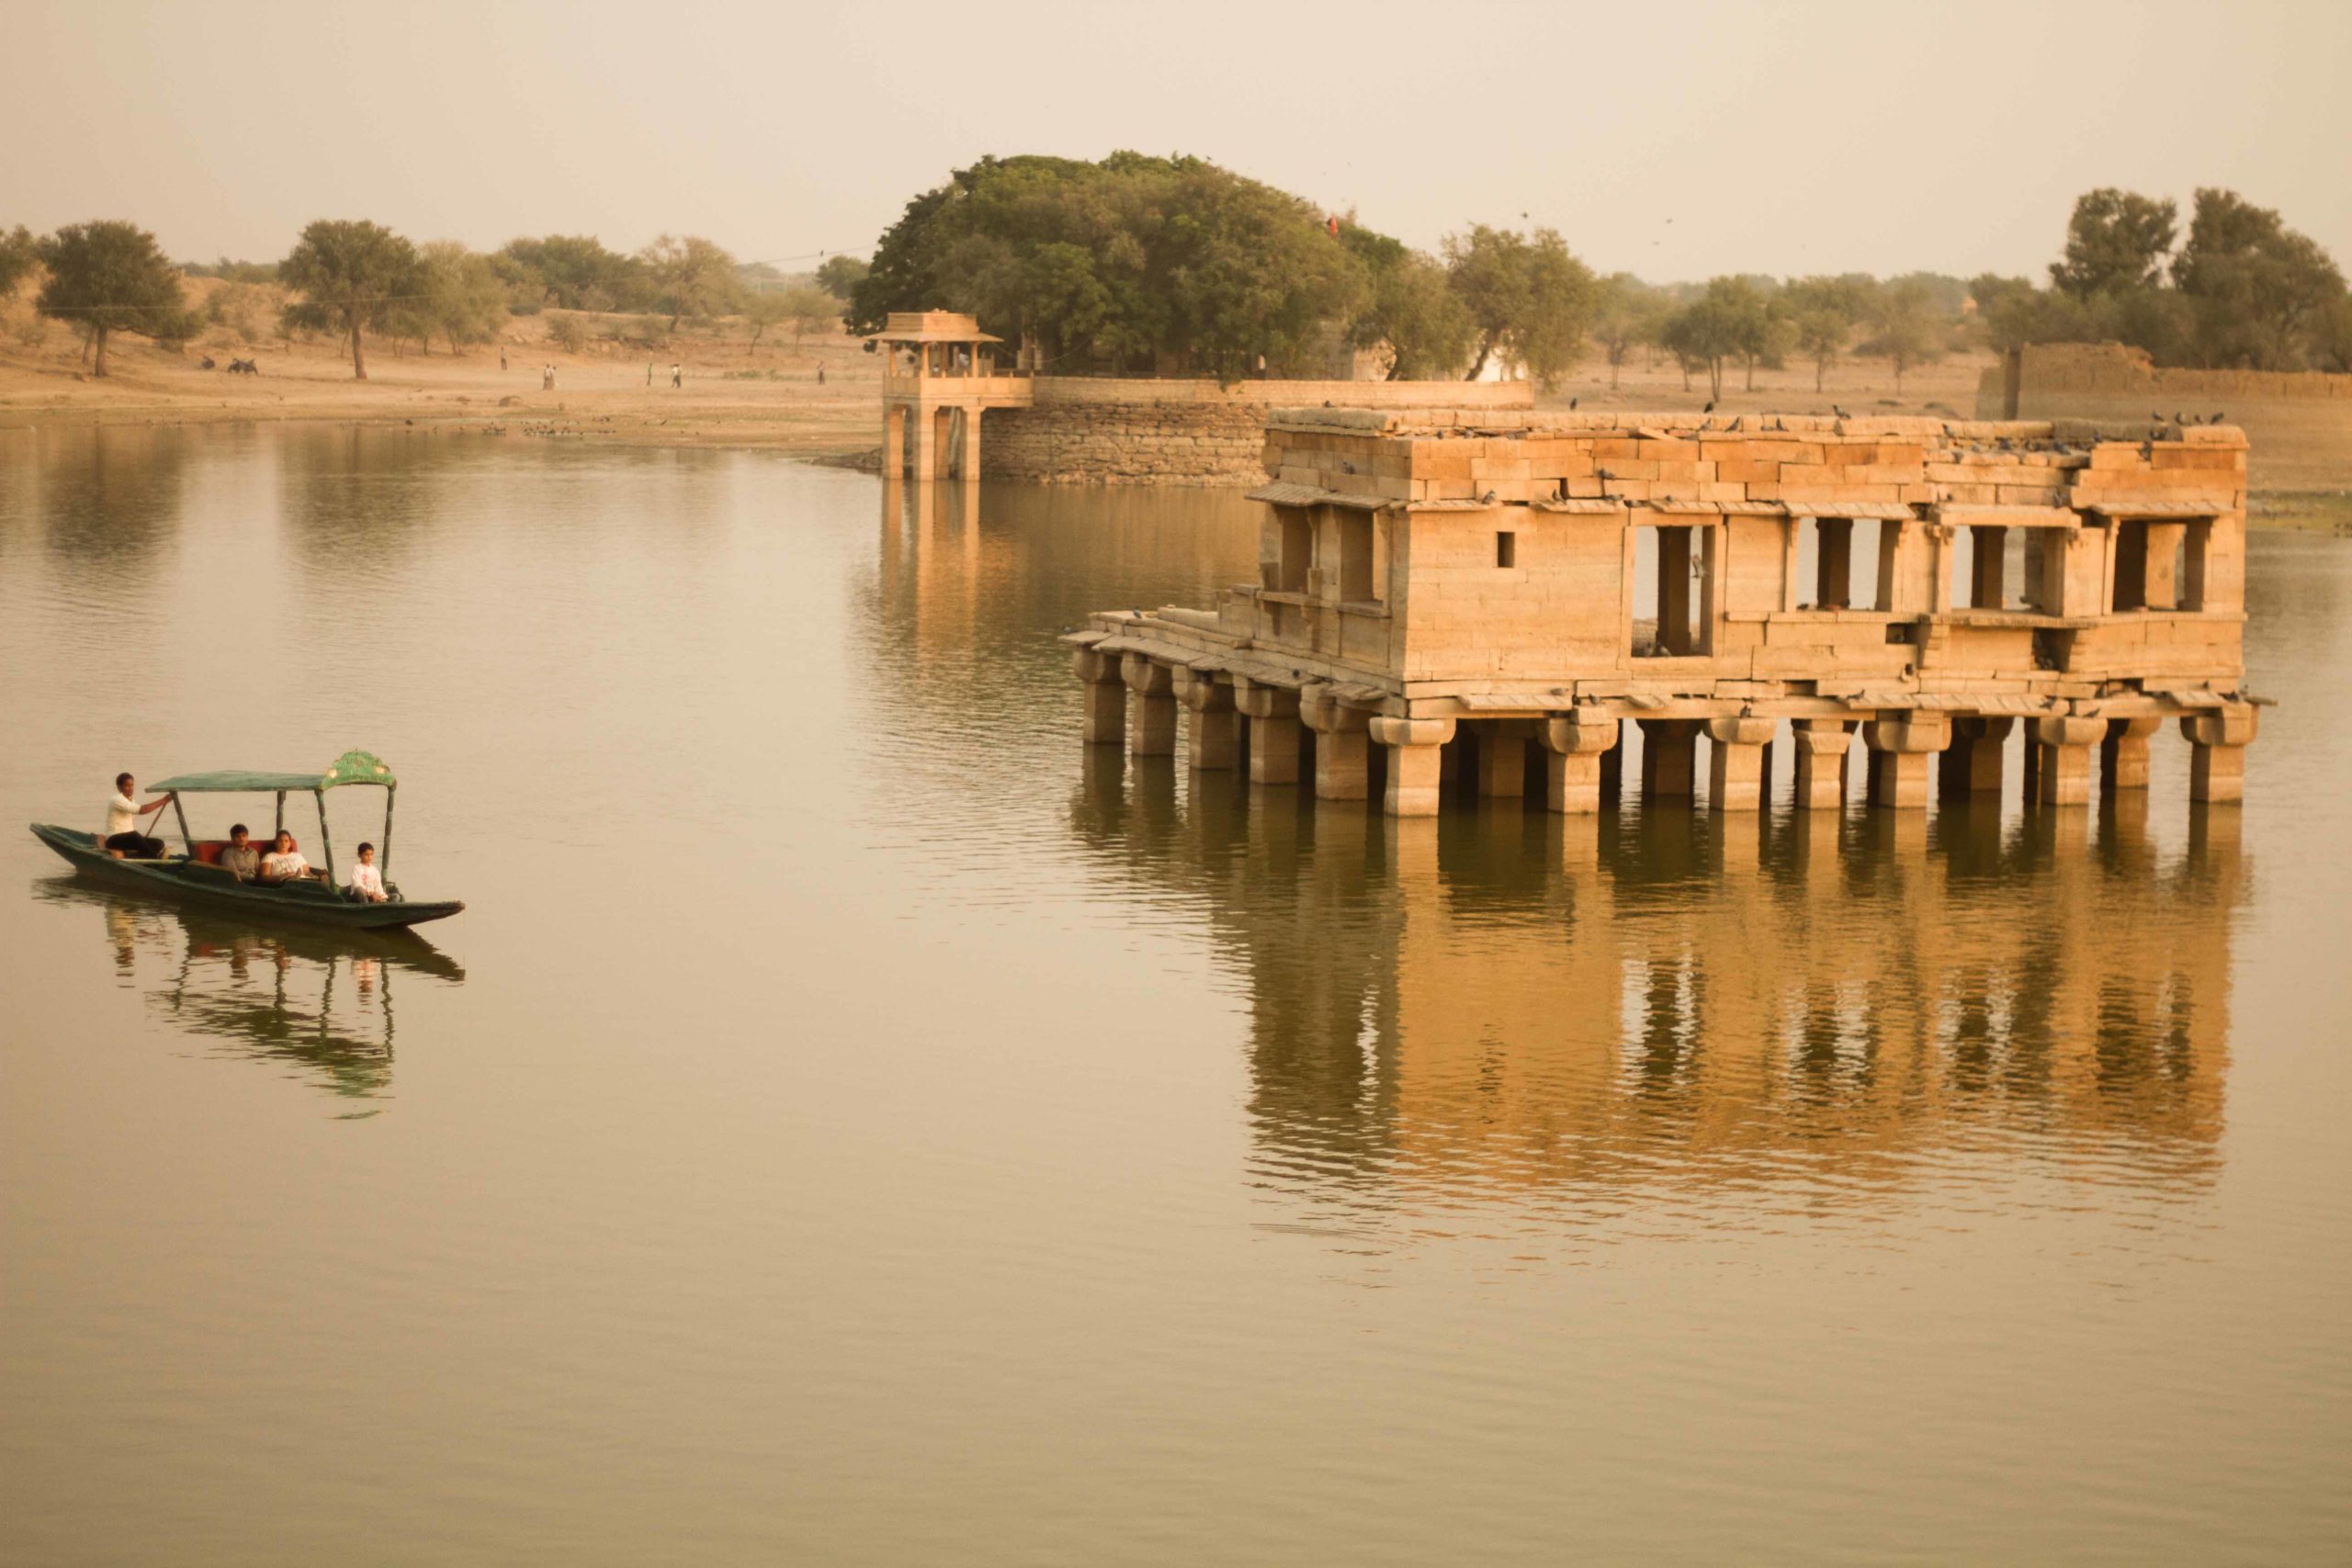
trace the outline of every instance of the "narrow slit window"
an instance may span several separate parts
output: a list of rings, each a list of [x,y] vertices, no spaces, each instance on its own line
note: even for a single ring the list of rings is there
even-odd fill
[[[1496,564],[1498,569],[1514,569],[1516,564],[1516,533],[1510,531],[1499,531],[1496,536]]]

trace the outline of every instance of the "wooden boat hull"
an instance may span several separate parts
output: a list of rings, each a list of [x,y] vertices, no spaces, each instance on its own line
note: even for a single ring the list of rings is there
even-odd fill
[[[30,830],[81,874],[119,888],[197,902],[217,908],[233,908],[243,914],[347,930],[395,930],[447,918],[465,908],[461,901],[363,903],[348,901],[313,883],[280,887],[240,883],[222,871],[178,857],[150,861],[117,859],[101,847],[95,834],[38,822]]]

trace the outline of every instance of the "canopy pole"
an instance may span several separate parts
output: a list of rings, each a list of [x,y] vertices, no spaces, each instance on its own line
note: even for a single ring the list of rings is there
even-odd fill
[[[393,821],[393,812],[396,792],[396,786],[386,786],[386,807],[379,864],[380,874],[388,877],[390,870]]]
[[[196,858],[181,797],[176,791],[170,795],[183,840],[184,849],[190,861]]]
[[[321,842],[327,885],[331,890],[336,886],[333,852],[324,804],[323,789],[312,791],[318,812]]]
[[[287,792],[283,790],[276,791],[276,822],[273,833],[273,845],[276,833],[283,832],[285,828],[285,805]]]

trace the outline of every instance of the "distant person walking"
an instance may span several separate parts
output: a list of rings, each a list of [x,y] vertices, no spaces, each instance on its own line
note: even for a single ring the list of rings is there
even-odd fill
[[[652,362],[648,362],[646,376],[646,386],[650,389],[654,383],[655,366]]]
[[[682,367],[679,363],[673,362],[672,368],[672,382],[673,389],[683,389]]]
[[[816,380],[819,387],[826,384],[826,369],[820,362],[817,371]]]
[[[508,362],[508,354],[505,346],[502,344],[500,350],[500,362],[502,372],[505,371],[509,368]]]
[[[556,369],[554,364],[545,364],[543,367],[543,375],[542,385],[543,390],[553,390],[555,386]]]

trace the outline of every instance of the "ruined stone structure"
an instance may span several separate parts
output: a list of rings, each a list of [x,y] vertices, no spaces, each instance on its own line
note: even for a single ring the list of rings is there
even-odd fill
[[[885,355],[883,473],[922,480],[978,476],[1044,482],[1242,484],[1259,479],[1264,425],[1274,406],[1293,404],[1399,409],[1443,406],[1523,410],[1532,406],[1529,383],[1246,380],[1223,386],[1214,380],[1041,377],[1025,364],[1006,374],[996,364],[1001,339],[980,332],[973,316],[945,311],[891,312],[874,343]],[[983,413],[996,412],[985,463],[980,438]]]
[[[2112,343],[2030,345],[2011,354],[1980,378],[1976,412],[1982,419],[2084,420],[2127,425],[2177,415],[2204,421],[2218,412],[2249,439],[2249,487],[2257,493],[2341,492],[2352,490],[2352,374],[2157,368],[2144,351]]]
[[[1399,409],[1464,406],[1521,410],[1532,407],[1530,383],[1246,380],[1223,386],[1212,380],[1039,377],[1031,402],[994,417],[984,477],[1053,483],[1248,485],[1261,480],[1265,424],[1276,407],[1295,405]]]
[[[944,477],[977,477],[980,472],[980,419],[986,410],[1026,407],[1032,397],[1033,379],[1026,374],[999,375],[994,361],[999,338],[981,333],[971,316],[944,311],[889,312],[885,330],[874,341],[888,359],[884,370],[884,473],[908,473],[921,482]]]
[[[2030,795],[2052,806],[2087,800],[2096,750],[2107,788],[2144,789],[2151,738],[2171,719],[2191,742],[2194,798],[2235,801],[2259,709],[2242,683],[2245,436],[2232,426],[2165,426],[2127,434],[2057,423],[1471,412],[1442,413],[1315,408],[1277,412],[1266,430],[1261,574],[1211,608],[1102,613],[1069,638],[1085,695],[1084,739],[1148,755],[1174,750],[1182,705],[1192,766],[1229,769],[1245,751],[1254,782],[1296,783],[1308,732],[1318,797],[1381,800],[1393,816],[1431,815],[1449,763],[1488,795],[1520,795],[1540,773],[1552,810],[1591,813],[1621,789],[1622,727],[1640,726],[1645,797],[1694,796],[1706,738],[1705,796],[1716,811],[1753,811],[1766,803],[1766,748],[1787,731],[1800,807],[1840,806],[1854,738],[1868,750],[1870,798],[1894,810],[1925,806],[1932,771],[1947,795],[1997,794],[2006,741],[2021,732]]]

